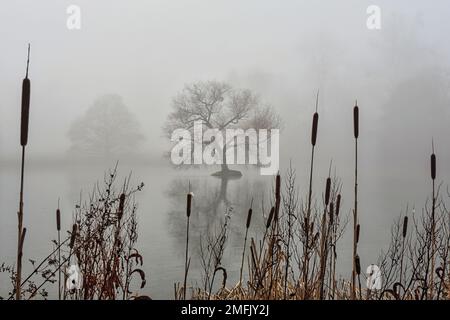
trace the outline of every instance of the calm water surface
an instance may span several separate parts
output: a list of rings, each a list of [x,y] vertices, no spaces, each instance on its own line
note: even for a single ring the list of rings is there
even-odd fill
[[[147,285],[142,291],[155,299],[173,298],[173,283],[183,281],[185,237],[185,203],[189,182],[195,195],[194,207],[191,219],[191,256],[190,283],[200,284],[201,267],[199,261],[200,236],[205,236],[217,228],[227,209],[232,208],[230,234],[223,262],[228,271],[230,284],[238,278],[247,210],[252,198],[254,199],[254,216],[250,233],[251,237],[260,237],[264,223],[262,215],[262,207],[269,208],[269,194],[273,185],[273,177],[260,176],[257,169],[244,169],[242,178],[225,182],[210,175],[209,171],[197,169],[187,170],[177,170],[162,166],[141,165],[137,166],[119,165],[119,182],[132,171],[132,180],[136,185],[142,181],[145,185],[144,190],[137,195],[138,208],[139,236],[137,247],[144,257],[144,270],[147,276]],[[109,167],[93,166],[72,166],[56,165],[52,166],[30,165],[26,173],[24,224],[28,230],[24,248],[25,274],[32,269],[28,259],[38,260],[48,254],[52,247],[51,240],[56,238],[55,211],[59,197],[63,223],[67,230],[71,227],[73,210],[80,197],[86,198],[96,181],[102,181],[104,173]],[[360,253],[365,265],[375,262],[380,249],[386,246],[389,235],[389,226],[393,219],[400,214],[406,203],[400,200],[404,184],[415,185],[416,182],[401,180],[390,177],[378,182],[363,184],[365,192],[361,192],[362,231]],[[15,264],[15,256],[19,178],[19,166],[0,166],[0,262]],[[351,268],[351,253],[350,236],[346,233],[339,247],[338,265],[342,275],[348,277],[348,272]],[[343,213],[349,214],[352,202],[351,183],[343,187]],[[11,289],[6,274],[0,274],[0,295],[5,295]],[[410,188],[405,200],[422,193],[421,188]],[[297,176],[303,188],[307,171]],[[350,177],[343,177],[347,181],[352,181]]]

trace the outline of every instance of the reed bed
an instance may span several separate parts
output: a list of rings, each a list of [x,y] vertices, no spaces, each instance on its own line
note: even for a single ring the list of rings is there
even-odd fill
[[[363,267],[367,262],[361,260],[358,249],[364,227],[360,222],[358,208],[358,145],[360,125],[358,103],[353,108],[353,128],[355,149],[354,188],[352,219],[353,240],[351,261],[343,261],[352,270],[349,280],[337,274],[338,250],[342,236],[350,219],[343,212],[342,180],[331,173],[331,166],[322,191],[322,202],[314,198],[314,168],[319,116],[318,112],[319,96],[317,92],[311,132],[311,152],[308,190],[304,200],[296,183],[296,174],[291,165],[283,177],[279,172],[275,178],[269,211],[263,211],[263,233],[251,238],[252,218],[255,214],[252,199],[243,228],[245,234],[240,262],[238,283],[230,285],[229,273],[223,261],[233,209],[228,207],[216,232],[200,239],[200,261],[202,269],[202,284],[189,284],[189,270],[191,263],[189,242],[193,195],[189,188],[186,198],[186,238],[183,282],[174,284],[174,299],[252,299],[257,300],[280,299],[288,300],[315,299],[321,300],[352,299],[437,300],[450,298],[450,225],[449,212],[437,181],[437,160],[433,142],[430,160],[431,174],[431,206],[427,201],[420,215],[407,208],[403,218],[394,222],[391,232],[391,242],[386,252],[382,252],[377,262],[379,271],[372,263],[366,276]],[[22,84],[21,129],[20,143],[22,150],[16,269],[1,264],[0,271],[10,273],[12,288],[8,299],[32,299],[38,297],[48,298],[47,287],[57,283],[58,299],[151,299],[138,293],[146,284],[146,275],[142,269],[143,257],[135,247],[138,235],[136,213],[137,209],[134,194],[143,189],[143,183],[132,188],[129,176],[120,187],[116,188],[117,166],[106,175],[102,185],[97,184],[88,201],[78,203],[73,214],[71,230],[61,239],[62,213],[58,205],[56,212],[56,236],[51,253],[39,262],[30,260],[34,270],[27,276],[22,278],[23,246],[27,229],[23,227],[24,211],[24,194],[25,150],[28,140],[30,97],[30,81],[28,77],[30,47],[28,47],[27,71]],[[83,277],[74,280],[68,270],[74,265],[78,265]],[[140,280],[140,287],[133,293],[131,283],[132,277]],[[362,285],[365,275],[369,284],[367,289]],[[377,274],[382,274],[382,281],[378,283]],[[74,284],[81,282],[79,287]]]

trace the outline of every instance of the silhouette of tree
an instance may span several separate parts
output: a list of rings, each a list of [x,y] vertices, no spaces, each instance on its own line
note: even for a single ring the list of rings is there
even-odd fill
[[[99,97],[86,112],[85,114],[73,122],[68,133],[69,138],[71,142],[70,153],[77,156],[84,157],[107,157],[124,155],[137,152],[144,137],[141,133],[139,124],[136,118],[128,109],[119,95],[113,94]]]
[[[195,121],[202,121],[203,126],[203,130],[210,129],[218,129],[225,138],[225,129],[243,129],[252,128],[256,130],[263,129],[279,129],[281,122],[279,117],[270,106],[262,104],[259,97],[251,91],[246,89],[237,89],[224,82],[214,81],[206,81],[187,84],[181,92],[175,96],[172,102],[173,111],[169,115],[164,130],[167,136],[171,138],[172,132],[177,129],[185,129],[193,131]],[[220,176],[232,173],[240,173],[236,171],[229,171],[226,159],[226,151],[233,141],[224,141],[224,145],[222,149],[222,160]],[[203,142],[204,145],[212,142]],[[246,146],[248,149],[248,142],[246,141]],[[238,147],[235,143],[234,147]]]

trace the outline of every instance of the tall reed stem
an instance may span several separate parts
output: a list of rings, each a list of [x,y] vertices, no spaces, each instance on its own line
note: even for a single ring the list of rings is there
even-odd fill
[[[356,268],[357,246],[357,236],[358,214],[357,210],[358,178],[358,148],[359,126],[359,109],[356,101],[355,106],[353,110],[354,130],[355,146],[355,172],[354,195],[354,200],[353,223],[353,232],[354,230],[353,239],[353,252],[352,283],[352,291],[351,298],[354,300],[356,297]]]
[[[186,232],[186,238],[185,259],[185,270],[183,288],[183,299],[186,300],[186,289],[188,272],[190,261],[188,257],[189,245],[189,234],[190,218],[191,212],[192,198],[192,194],[190,191],[187,196],[187,206],[186,213],[187,217]]]
[[[26,71],[26,75],[23,81],[22,86],[21,120],[21,131],[20,142],[22,147],[21,168],[20,191],[20,195],[18,217],[18,239],[17,254],[16,277],[15,289],[16,293],[16,299],[21,300],[21,281],[22,267],[23,245],[26,232],[23,226],[23,200],[24,178],[25,156],[25,148],[27,143],[28,137],[29,108],[30,100],[30,80],[28,79],[28,75],[30,51],[30,45],[28,45],[27,66]]]
[[[435,217],[436,197],[435,190],[436,168],[436,156],[434,150],[434,141],[432,141],[431,169],[432,189],[432,205],[431,238],[431,263],[430,284],[429,286],[430,290],[430,295],[432,299],[434,291],[434,283],[435,261],[436,242],[436,238],[435,229],[436,229],[435,222]]]
[[[58,299],[61,300],[61,249],[60,251],[61,243],[60,235],[61,225],[61,215],[59,207],[59,199],[58,201],[58,208],[56,212],[57,235],[58,241],[58,264],[59,268],[58,273]]]
[[[318,124],[319,116],[317,112],[318,108],[319,90],[316,96],[316,101],[315,112],[313,116],[312,130],[311,141],[311,157],[310,166],[309,189],[308,194],[307,213],[305,223],[305,241],[304,248],[303,271],[304,299],[308,299],[308,286],[309,264],[309,242],[310,240],[309,235],[314,231],[309,229],[311,214],[312,188],[313,180],[314,158],[314,154],[317,137]]]
[[[246,224],[246,229],[244,241],[243,251],[242,255],[240,272],[239,285],[241,285],[242,279],[244,262],[245,256],[246,244],[248,235],[248,231],[251,223],[252,211],[252,207],[253,199],[252,199],[250,208],[248,212]]]

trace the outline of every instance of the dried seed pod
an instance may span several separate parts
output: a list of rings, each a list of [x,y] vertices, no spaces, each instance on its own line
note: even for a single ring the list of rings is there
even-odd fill
[[[355,258],[355,270],[358,276],[359,274],[360,276],[361,271],[360,260],[359,255],[356,255]]]
[[[57,231],[60,231],[61,229],[61,215],[59,207],[56,211],[56,219]]]
[[[406,216],[404,217],[403,226],[403,230],[402,234],[403,238],[405,238],[407,234],[408,221],[408,217]]]
[[[277,174],[276,179],[275,198],[275,211],[274,215],[275,223],[278,223],[279,213],[280,208],[281,204],[281,179],[280,174]]]
[[[431,156],[431,176],[432,180],[435,180],[436,176],[436,155],[433,153]]]
[[[250,208],[248,212],[248,214],[246,224],[246,228],[247,230],[250,226],[252,214],[252,208]]]
[[[24,79],[23,78],[22,89],[21,112],[21,131],[20,140],[21,146],[26,146],[28,139],[29,116],[30,100],[30,88],[31,84],[28,75],[29,58],[30,52],[30,45],[28,45],[28,51],[27,66],[26,75]]]
[[[118,218],[119,222],[121,220],[124,212],[125,196],[125,195],[123,192],[120,196],[119,201]]]
[[[190,191],[187,195],[187,206],[186,213],[188,218],[190,217],[191,213],[192,197],[193,195]]]
[[[22,88],[22,92],[21,125],[21,137],[20,135],[21,146],[25,146],[27,145],[28,135],[29,113],[30,99],[30,80],[27,78],[23,80]]]
[[[356,229],[356,243],[360,242],[359,241],[360,233],[360,224],[357,224]]]
[[[314,147],[316,144],[317,134],[318,126],[318,122],[319,116],[317,112],[315,112],[313,116],[312,133],[311,139],[311,143]]]
[[[354,130],[354,136],[356,140],[359,136],[359,108],[356,104],[353,110],[353,114]]]
[[[326,183],[325,200],[325,204],[328,205],[330,197],[331,182],[331,178],[327,178]]]
[[[269,214],[266,224],[266,228],[267,230],[270,226],[273,219],[273,217],[275,209],[276,208],[272,207]]]
[[[280,174],[277,174],[276,179],[276,184],[275,193],[276,199],[280,199],[281,187],[281,179]]]
[[[337,196],[336,209],[336,213],[335,211],[336,216],[339,216],[340,208],[341,199],[341,195],[339,193]]]

